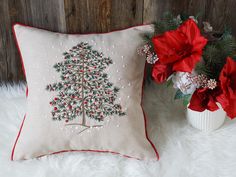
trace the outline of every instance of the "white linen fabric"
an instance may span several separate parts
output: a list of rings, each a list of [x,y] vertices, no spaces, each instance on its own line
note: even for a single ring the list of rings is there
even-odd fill
[[[157,159],[158,156],[155,148],[146,136],[145,127],[145,119],[141,105],[142,97],[142,87],[145,63],[145,60],[137,54],[137,49],[142,43],[142,33],[154,31],[151,25],[147,25],[134,27],[124,30],[101,34],[89,34],[85,35],[67,34],[61,34],[22,25],[16,23],[14,30],[18,45],[24,65],[28,89],[27,105],[25,117],[22,127],[13,150],[12,157],[13,160],[27,159],[60,152],[69,151],[84,151],[111,152],[139,159]],[[104,53],[100,55],[113,61],[107,66],[98,71],[106,75],[99,78],[93,78],[93,82],[88,80],[84,75],[89,69],[84,67],[86,64],[92,67],[91,63],[98,60],[101,61],[101,58],[95,57],[91,60],[83,60],[83,68],[76,73],[62,74],[65,68],[61,69],[58,73],[54,65],[65,61],[65,52],[69,52],[79,46],[84,45],[92,47],[92,50]],[[92,103],[86,107],[87,102],[84,96],[85,90],[88,89],[88,94],[96,89],[91,86],[95,81],[104,92],[100,95],[96,94],[88,102],[94,102],[95,107],[98,101],[99,103],[99,109],[105,109],[106,104],[119,113],[106,115],[102,113],[98,116],[104,115],[102,121],[98,121],[92,118],[86,111],[98,113]],[[115,96],[107,99],[116,99],[112,102],[101,100],[102,107],[97,99],[108,96],[103,94],[108,90],[103,90],[111,82],[115,87],[119,87],[119,91],[110,90]],[[69,83],[63,82],[61,86],[64,89],[58,90],[54,88],[50,91],[45,88],[49,85],[63,81],[61,77],[74,77],[75,80],[71,79]],[[69,56],[79,62],[84,55],[85,49],[79,48],[80,52],[76,51],[76,55]],[[53,120],[53,115],[61,110],[67,119],[57,120]],[[51,105],[53,100],[60,101],[64,104],[68,104],[65,109],[60,108],[61,105]],[[70,95],[69,91],[81,89],[82,98],[78,95]],[[110,80],[102,85],[97,81],[104,78]],[[71,111],[78,111],[74,120],[70,120],[71,115],[76,113]],[[78,96],[81,102],[71,103]],[[90,72],[87,77],[91,78],[95,74]],[[79,79],[82,72],[84,78]],[[84,85],[86,79],[89,85]],[[114,105],[122,108],[115,109]],[[98,69],[101,63],[97,62]],[[70,65],[79,65],[77,62]],[[82,122],[86,118],[86,123]],[[76,70],[72,68],[71,71]]]

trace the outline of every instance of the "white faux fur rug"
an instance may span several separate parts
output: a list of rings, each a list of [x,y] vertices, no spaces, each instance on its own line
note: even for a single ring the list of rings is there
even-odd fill
[[[0,177],[122,177],[217,177],[236,177],[236,120],[231,121],[227,120],[224,126],[220,129],[211,133],[203,133],[189,126],[185,118],[184,111],[182,105],[173,100],[173,90],[167,89],[165,85],[160,86],[153,84],[145,87],[145,109],[148,116],[148,127],[149,135],[158,149],[160,157],[160,162],[150,162],[124,158],[116,155],[92,153],[67,153],[45,157],[38,159],[16,162],[10,161],[11,150],[24,114],[25,106],[25,87],[22,83],[21,85],[5,86],[0,88]]]

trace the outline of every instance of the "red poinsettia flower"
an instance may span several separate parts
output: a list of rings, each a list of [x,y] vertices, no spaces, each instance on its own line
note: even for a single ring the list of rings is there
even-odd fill
[[[205,88],[200,88],[195,91],[191,98],[189,108],[195,111],[197,111],[201,112],[207,109],[207,110],[214,111],[220,108],[218,106],[216,103],[217,101],[216,97],[220,95],[222,92],[220,88],[221,87],[216,87],[216,88],[212,90],[213,89]]]
[[[174,30],[168,31],[161,35],[154,36],[152,40],[153,44],[154,44],[154,48],[159,58],[160,63],[163,64],[172,64],[173,66],[173,71],[191,72],[195,66],[196,63],[200,60],[202,55],[202,51],[207,42],[207,38],[206,40],[200,33],[200,31],[198,27],[195,22],[191,19],[185,21],[178,29]]]
[[[155,81],[155,82],[160,83],[162,83],[173,73],[172,68],[170,65],[161,64],[158,60],[154,65],[152,69],[152,76]]]
[[[218,100],[221,104],[223,108],[226,112],[228,116],[232,119],[236,117],[236,60],[235,62],[232,58],[228,57],[227,60],[227,61],[222,70],[219,77],[220,84],[221,90],[222,88],[223,94],[217,97]]]

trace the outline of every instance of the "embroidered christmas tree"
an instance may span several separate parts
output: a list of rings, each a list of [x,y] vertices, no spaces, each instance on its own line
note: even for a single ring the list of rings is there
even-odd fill
[[[110,116],[115,115],[121,116],[125,115],[120,104],[115,103],[119,90],[119,88],[115,86],[110,82],[108,78],[108,74],[104,72],[107,67],[112,64],[112,60],[108,57],[104,57],[103,53],[93,50],[91,46],[86,43],[81,42],[68,51],[63,53],[64,61],[55,64],[54,66],[55,70],[61,74],[61,81],[59,82],[47,85],[46,89],[49,91],[54,91],[58,93],[56,97],[52,101],[51,99],[50,105],[54,108],[51,112],[53,120],[65,120],[66,123],[72,120],[78,120],[80,126],[91,127],[85,123],[87,119],[93,119],[99,121],[104,121],[104,119]]]

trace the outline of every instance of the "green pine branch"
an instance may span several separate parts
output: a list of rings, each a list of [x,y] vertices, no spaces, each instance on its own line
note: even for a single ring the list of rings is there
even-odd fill
[[[161,19],[161,20],[154,24],[155,26],[155,34],[161,34],[167,31],[171,30],[175,30],[179,25],[175,18],[171,13],[167,12],[166,12]]]
[[[225,63],[228,56],[233,58],[236,50],[236,43],[235,38],[231,35],[229,31],[225,31],[221,37],[216,41],[207,44],[207,45],[204,50],[203,55],[203,62],[198,63],[195,69],[199,74],[203,74],[210,78],[218,80],[219,75]]]

